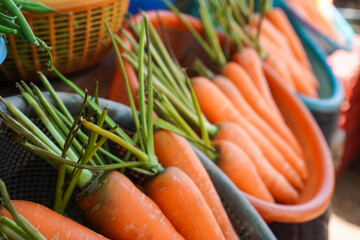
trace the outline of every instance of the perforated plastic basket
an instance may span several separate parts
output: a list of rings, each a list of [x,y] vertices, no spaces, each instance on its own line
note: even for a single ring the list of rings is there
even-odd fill
[[[11,140],[11,133],[0,121],[0,166],[0,176],[7,185],[10,195],[14,199],[20,199],[33,201],[51,207],[53,200],[57,171],[38,157]],[[209,159],[205,157],[198,151],[197,152],[206,167],[217,190],[220,194],[223,204],[236,231],[243,240],[252,239],[276,239],[266,224],[259,215],[242,194],[236,191],[236,187]],[[100,104],[102,107],[108,106],[108,115],[125,130],[132,131],[135,129],[130,108],[118,103],[100,98]],[[78,95],[66,93],[59,93],[59,96],[73,115],[77,115],[83,101]],[[40,120],[21,96],[16,96],[5,99],[18,107],[25,114],[34,120],[37,125],[41,127]],[[135,175],[130,172],[126,174],[139,184],[143,183],[144,179],[141,175]],[[67,213],[78,221],[81,221],[76,210],[70,206],[72,211]],[[120,155],[124,154],[123,149],[116,147],[111,147],[114,154]],[[5,107],[0,102],[0,111],[4,111]],[[47,132],[44,127],[42,129]]]
[[[333,192],[334,184],[334,172],[331,156],[325,140],[318,126],[310,113],[294,92],[292,92],[278,79],[268,72],[269,84],[274,97],[277,101],[287,123],[298,139],[304,151],[304,154],[310,177],[305,184],[305,188],[300,194],[300,200],[297,204],[291,205],[273,204],[265,202],[245,194],[244,194],[260,213],[262,217],[268,221],[289,222],[303,222],[317,218],[324,213],[328,206]],[[181,21],[172,12],[159,10],[147,12],[148,19],[153,24],[160,34],[160,36],[170,44],[173,51],[182,66],[187,67],[191,66],[192,62],[199,58],[209,67],[214,66],[197,42]],[[124,82],[120,74],[115,74],[109,90],[109,98],[118,101],[122,101],[125,95]],[[137,79],[133,69],[127,64],[126,69],[132,87],[136,89],[137,83]],[[185,16],[196,30],[202,33],[202,23],[197,19],[189,16]],[[140,15],[134,16],[133,21],[139,20]]]
[[[120,29],[124,15],[127,12],[129,0],[94,0],[80,1],[61,0],[57,1],[42,1],[47,5],[65,13],[69,13],[69,15],[61,15],[56,13],[42,14],[35,14],[23,12],[35,34],[53,48],[54,64],[63,74],[71,73],[82,70],[100,61],[110,48],[110,39],[105,28],[104,22],[108,22],[111,31],[115,32]],[[11,80],[34,80],[38,78],[37,71],[42,71],[49,76],[48,66],[49,58],[46,52],[38,50],[35,46],[29,44],[24,40],[9,35],[7,44],[8,52],[8,56],[6,60],[1,66],[0,77],[0,81]]]

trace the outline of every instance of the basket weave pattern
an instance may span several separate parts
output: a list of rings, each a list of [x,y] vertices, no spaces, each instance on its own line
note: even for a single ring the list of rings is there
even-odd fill
[[[109,26],[111,31],[115,32],[119,30],[128,7],[128,0],[107,0],[97,4],[90,5],[75,9],[69,9],[61,10],[69,15],[60,15],[55,13],[45,14],[36,14],[24,13],[31,27],[36,35],[52,47],[52,53],[54,57],[54,64],[62,73],[66,74],[82,70],[98,62],[107,53],[110,48],[110,40],[104,24],[105,21]],[[6,60],[1,66],[0,81],[4,79],[15,80],[32,80],[37,78],[37,71],[44,71],[48,76],[47,67],[49,60],[47,52],[39,50],[34,46],[27,43],[25,40],[9,36],[7,45],[8,49],[8,55]]]

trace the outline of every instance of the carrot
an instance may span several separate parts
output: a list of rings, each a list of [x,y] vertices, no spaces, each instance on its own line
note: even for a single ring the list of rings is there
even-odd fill
[[[239,112],[242,115],[256,127],[266,136],[273,142],[284,142],[286,140],[294,149],[302,155],[302,151],[300,146],[297,140],[290,130],[283,125],[283,128],[276,124],[276,129],[271,128],[269,124],[258,115],[250,106],[246,101],[243,96],[237,88],[236,85],[227,78],[223,76],[218,75],[212,79],[215,84],[228,98],[233,104]]]
[[[321,32],[331,38],[336,39],[336,34],[333,28],[330,23],[326,21],[326,19],[322,16],[320,12],[316,7],[314,1],[292,0],[287,0],[288,4],[292,7],[291,8],[305,18],[305,20],[317,30]]]
[[[40,204],[28,201],[18,200],[11,200],[12,203],[17,212],[30,222],[33,226],[37,228],[40,233],[47,239],[66,239],[71,240],[86,239],[90,240],[95,239],[108,239],[101,235],[70,219],[61,215],[50,209]],[[0,216],[4,216],[13,219],[8,211],[2,206],[0,206]]]
[[[282,50],[276,46],[267,39],[266,36],[260,36],[260,42],[262,47],[268,52],[272,54],[277,57],[277,58],[282,64],[286,65],[289,70],[295,86],[297,90],[301,92],[310,96],[317,97],[316,89],[318,86],[318,82],[316,78],[313,73],[303,66],[294,58],[280,51]]]
[[[230,221],[212,182],[206,170],[186,139],[172,132],[164,130],[156,130],[154,134],[154,138],[155,152],[159,162],[163,167],[173,166],[177,167],[186,173],[195,183],[201,192],[210,208],[226,239],[239,239]]]
[[[145,190],[148,196],[155,201],[175,227],[184,237],[186,239],[191,239],[198,240],[202,239],[206,240],[217,239],[225,239],[217,223],[215,218],[200,191],[188,175],[178,168],[176,167],[167,167],[162,173],[145,185]],[[154,238],[151,239],[170,239],[168,238]]]
[[[270,20],[278,30],[282,32],[287,39],[290,47],[295,56],[303,65],[309,69],[311,69],[311,66],[306,53],[297,35],[287,17],[285,13],[279,8],[272,8],[271,10],[267,12],[266,17],[266,18]]]
[[[234,123],[230,122],[222,122],[218,124],[219,126],[219,131],[213,141],[226,140],[231,142],[235,144],[246,153],[255,165],[259,174],[263,180],[267,188],[277,201],[283,203],[293,203],[298,199],[298,194],[296,190],[289,184],[288,180],[271,165],[264,156],[263,154],[252,138],[242,129]],[[294,169],[287,165],[284,165],[284,173],[291,179],[297,179],[296,185],[302,188],[303,186],[301,179]],[[289,167],[286,170],[285,168],[287,166]]]
[[[290,45],[287,39],[283,34],[283,33],[278,30],[268,19],[264,18],[262,19],[260,30],[260,35],[264,35],[273,43],[278,47],[282,49],[282,51],[289,55],[294,56],[294,55],[290,47]],[[258,25],[260,20],[260,16],[258,15],[254,15],[253,21],[251,24],[255,26],[257,26]]]
[[[249,47],[244,47],[243,49],[237,52],[233,55],[232,60],[240,64],[246,71],[254,83],[257,88],[264,97],[268,103],[272,108],[273,111],[280,116],[281,115],[276,105],[268,85],[262,69],[262,60],[254,49]]]
[[[257,170],[255,166],[243,150],[242,150],[233,143],[229,141],[223,140],[218,140],[213,142],[214,145],[219,152],[219,158],[217,162],[218,167],[230,178],[239,189],[251,195],[268,202],[274,202],[274,200],[263,181],[259,175]]]
[[[157,205],[148,197],[143,193],[124,175],[116,171],[110,171],[102,178],[96,189],[91,192],[77,202],[77,206],[84,214],[87,220],[95,229],[112,239],[184,239],[176,230]]]
[[[295,85],[290,72],[286,64],[284,64],[280,61],[271,53],[267,53],[267,55],[264,61],[276,71],[279,76],[280,77],[281,77],[283,82],[285,82],[288,87],[292,90],[295,90]]]
[[[307,170],[303,159],[299,158],[292,150],[286,146],[282,146],[280,143],[276,143],[277,148],[263,135],[241,115],[226,97],[216,86],[216,85],[209,80],[203,77],[193,78],[192,84],[200,105],[202,111],[208,120],[213,123],[216,123],[224,121],[233,121],[244,129],[254,140],[259,146],[269,161],[273,164],[278,163],[278,160],[274,159],[274,156],[281,156],[279,149],[289,162],[299,173],[305,180],[307,177]],[[225,76],[226,75],[233,75],[228,78],[237,78],[238,76],[234,69],[228,69],[239,65],[235,63],[229,63],[224,69]],[[274,168],[281,168],[275,165]]]

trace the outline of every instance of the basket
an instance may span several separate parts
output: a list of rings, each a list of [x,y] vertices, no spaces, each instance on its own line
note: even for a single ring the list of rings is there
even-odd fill
[[[321,132],[310,113],[296,95],[292,92],[277,78],[273,74],[269,73],[269,84],[275,99],[276,99],[288,124],[298,139],[304,150],[307,165],[311,176],[307,182],[301,195],[299,203],[292,205],[271,204],[255,198],[243,193],[266,221],[291,222],[305,222],[316,218],[325,212],[329,204],[334,188],[334,172],[330,152]],[[159,34],[162,38],[166,37],[181,65],[185,67],[191,66],[192,62],[198,57],[209,67],[213,66],[205,53],[181,21],[172,12],[159,10],[147,12],[148,19],[159,32],[160,26],[162,29]],[[123,79],[121,78],[121,74],[116,74],[111,84],[108,97],[116,101],[124,99],[125,92]],[[127,64],[126,69],[132,87],[137,86],[136,72]],[[184,15],[187,19],[199,33],[202,33],[202,24],[198,19]],[[138,15],[131,20],[136,21],[142,16]],[[218,188],[225,188],[225,185]],[[233,190],[240,193],[240,190]]]
[[[54,63],[58,70],[65,74],[76,72],[95,64],[103,58],[110,49],[111,45],[109,36],[105,28],[104,22],[108,22],[111,31],[115,32],[119,30],[128,7],[128,0],[99,0],[77,1],[64,0],[60,1],[44,1],[44,3],[53,8],[65,13],[70,13],[67,15],[61,15],[56,13],[42,14],[36,14],[23,12],[35,34],[53,48],[52,53],[54,57]],[[6,61],[1,66],[0,77],[0,81],[8,79],[13,81],[22,80],[28,81],[38,79],[37,71],[43,71],[46,75],[51,76],[47,65],[49,61],[49,57],[46,51],[41,51],[34,46],[29,44],[25,40],[9,35],[7,44],[8,54]]]
[[[135,14],[142,10],[144,11],[148,10],[159,9],[168,9],[168,8],[165,3],[161,0],[154,0],[150,1],[146,0],[130,0],[129,7],[129,12],[132,12],[130,13]],[[169,2],[174,2],[174,0],[172,0]]]
[[[314,42],[318,46],[325,50],[326,54],[329,54],[338,49],[351,50],[352,46],[352,41],[354,34],[353,30],[349,24],[334,5],[332,8],[333,25],[337,33],[338,41],[331,39],[320,32],[311,25],[311,23],[307,22],[289,6],[287,5],[285,0],[275,0],[273,2],[274,6],[279,7],[285,12],[293,26],[298,35],[305,37],[309,39]]]
[[[33,201],[44,205],[50,207],[53,199],[56,180],[57,171],[38,157],[20,146],[11,140],[11,133],[0,121],[0,163],[2,167],[0,169],[0,176],[7,185],[8,190],[12,198]],[[229,184],[230,180],[208,159],[201,159],[207,163],[205,165],[210,174],[215,185],[221,193],[224,206],[229,215],[235,229],[242,239],[276,239],[271,231],[255,210],[243,196],[243,195],[233,190],[237,188],[233,184]],[[100,104],[102,108],[108,105],[108,115],[125,130],[132,131],[135,129],[130,108],[118,103],[100,98]],[[77,115],[81,107],[83,100],[78,95],[67,93],[59,93],[59,97],[65,104],[73,115]],[[18,107],[25,114],[34,120],[36,124],[41,126],[40,121],[32,110],[22,97],[18,95],[5,99]],[[70,206],[71,211],[66,213],[76,220],[82,222],[82,219],[78,217],[78,213]],[[116,147],[110,147],[117,154],[124,154],[124,151]],[[142,181],[141,177],[132,174],[132,178],[140,182]],[[4,111],[4,106],[0,103],[0,110]]]
[[[325,52],[321,49],[310,39],[300,33],[304,30],[299,30],[298,34],[315,74],[315,75],[319,82],[319,88],[318,90],[319,98],[312,98],[302,94],[298,95],[311,112],[319,125],[329,145],[337,128],[338,119],[340,108],[344,98],[344,94],[343,87],[338,78],[336,78],[330,66],[327,64]]]
[[[0,37],[0,66],[5,59],[7,54],[7,50],[4,38],[2,37]]]

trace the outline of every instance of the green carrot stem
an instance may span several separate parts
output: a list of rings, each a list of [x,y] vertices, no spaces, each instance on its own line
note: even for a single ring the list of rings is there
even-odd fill
[[[39,43],[36,38],[32,30],[24,16],[13,1],[11,0],[0,0],[0,2],[12,16],[17,16],[16,21],[19,25],[21,28],[23,33],[28,41],[32,44],[39,46]]]
[[[154,104],[153,99],[154,101],[153,88],[152,76],[153,70],[153,64],[151,56],[149,53],[150,51],[150,43],[148,34],[148,30],[147,33],[146,31],[148,39],[147,44],[147,49],[149,56],[148,60],[147,79],[147,102],[146,119],[148,134],[147,132],[148,137],[147,142],[147,152],[149,157],[152,162],[157,162],[157,158],[155,154],[154,148],[153,125],[153,114]]]
[[[105,22],[105,26],[111,39],[113,46],[115,50],[116,56],[117,57],[120,68],[125,81],[127,95],[132,113],[136,112],[136,108],[133,96],[131,90],[128,78],[125,69],[121,55],[119,50],[115,41],[114,35],[111,31],[108,25]],[[138,118],[134,116],[134,123],[136,130],[136,131],[140,132],[140,122]],[[145,151],[144,140],[141,136],[140,141],[140,147],[142,151]]]
[[[214,26],[211,20],[209,15],[209,11],[206,6],[204,0],[199,0],[199,11],[203,24],[204,28],[207,38],[210,43],[211,46],[217,54],[217,58],[216,59],[219,66],[223,66],[225,65],[227,61],[225,57],[222,49],[220,45],[216,31]]]
[[[9,240],[7,239],[16,240],[32,240],[34,239],[30,237],[26,238],[25,238],[21,236],[11,228],[10,227],[6,225],[1,225],[0,223],[0,234],[2,234],[6,236],[3,238],[2,239],[2,235],[0,235],[0,239]]]
[[[169,69],[169,64],[165,63],[163,59],[151,42],[150,47],[150,51],[152,56],[154,60],[158,65],[158,71],[156,72],[162,72],[163,76],[164,74],[166,78],[167,79],[166,84],[173,93],[174,94],[185,101],[187,99],[182,90],[178,86],[175,78],[171,73]],[[122,31],[122,32],[132,45],[133,47],[135,52],[137,53],[139,49],[138,43],[136,43],[136,40],[132,38],[132,37],[126,30]],[[139,54],[135,54],[136,57]],[[120,40],[119,36],[117,38]]]
[[[42,146],[46,145],[46,148],[49,148],[56,153],[60,155],[61,151],[43,132],[19,110],[14,106],[0,97],[0,100],[6,105],[8,109],[24,126],[21,125],[13,121],[16,126],[16,129],[22,129],[23,133],[27,134],[27,138],[30,138],[39,142],[40,141]],[[92,178],[92,173],[88,171],[84,171],[78,183],[79,186],[83,186],[87,184]],[[76,154],[70,151],[69,157],[74,157],[69,159],[76,161],[77,159]],[[7,117],[2,113],[1,115],[6,117],[7,119],[11,120],[11,117]],[[33,103],[29,97],[29,102]],[[50,129],[55,130],[51,127],[50,125]],[[35,109],[39,111],[39,108]],[[40,115],[44,115],[41,112]],[[38,138],[34,138],[34,134],[36,137]],[[69,170],[71,169],[66,168]]]
[[[198,42],[207,53],[211,59],[216,60],[217,56],[217,54],[211,47],[196,30],[186,21],[182,15],[182,13],[168,0],[163,0],[166,5],[178,16],[191,33]]]
[[[172,103],[175,107],[191,124],[196,125],[197,123],[197,119],[194,113],[190,110],[188,105],[184,105],[181,101],[168,90],[157,77],[158,76],[155,76],[151,79],[153,80],[154,88],[158,91],[163,93]],[[217,128],[213,125],[208,122],[205,122],[206,126],[209,132],[210,133],[215,135],[217,131]],[[137,63],[135,62],[130,58],[129,58],[127,54],[123,54],[123,58],[131,65],[136,69],[138,68]]]
[[[45,75],[40,72],[39,73],[39,77],[42,83],[49,92],[56,104],[60,110],[67,118],[69,120],[72,122],[74,121],[74,120],[71,114],[56,93],[56,92]],[[85,97],[85,94],[84,95]]]
[[[32,239],[41,239],[45,240],[47,239],[43,237],[41,233],[39,233],[37,229],[28,222],[22,215],[18,214],[11,202],[10,198],[8,193],[4,182],[0,179],[0,191],[2,198],[2,203],[4,207],[8,210],[14,219],[17,225],[23,229]]]
[[[99,134],[111,140],[130,151],[131,152],[141,161],[148,162],[149,160],[147,155],[143,152],[137,148],[127,142],[123,139],[118,136],[103,129],[92,123],[85,120],[80,121],[82,122],[83,126],[90,130]]]
[[[171,57],[168,52],[168,51],[164,45],[163,42],[155,29],[150,23],[149,25],[149,30],[151,37],[151,44],[154,44],[160,55],[161,55],[164,62],[167,67],[168,68],[162,68],[163,70],[168,69],[169,69],[177,84],[177,88],[179,89],[181,97],[184,98],[184,102],[185,102],[189,103],[190,97],[187,93],[186,88],[185,81],[180,68]],[[171,45],[167,47],[171,48]]]
[[[248,6],[249,5],[248,17],[247,21],[248,19],[248,23],[249,25],[252,21],[252,17],[254,10],[254,0],[249,0]]]
[[[193,64],[192,66],[192,70],[196,72],[198,74],[202,76],[204,76],[209,79],[212,79],[215,75],[210,69],[206,67],[202,61],[198,59],[196,59]]]
[[[0,96],[0,101],[2,101],[6,106],[9,111],[17,120],[18,121],[30,131],[43,143],[49,148],[58,154],[61,154],[61,150],[40,130],[30,119],[29,119],[18,109],[13,105],[10,103],[6,101],[1,97]]]
[[[149,169],[151,166],[145,162],[135,161],[124,162],[124,161],[116,163],[103,165],[101,166],[86,165],[68,160],[50,152],[40,148],[34,145],[27,142],[22,145],[29,150],[40,156],[48,158],[59,163],[80,169],[84,169],[94,171],[102,171],[120,169],[125,168],[129,168],[133,169],[137,171],[140,169],[135,167],[143,166],[147,166]],[[138,172],[140,172],[148,175],[152,175],[155,173],[141,169],[143,170]]]
[[[143,69],[144,63],[144,56],[145,42],[147,41],[146,34],[146,21],[144,17],[143,18],[141,24],[140,36],[139,37],[138,64],[139,68],[138,69],[138,75],[139,87],[138,91],[139,101],[140,114],[139,114],[141,129],[139,129],[142,137],[140,139],[140,143],[145,145],[147,141],[147,137],[146,112],[145,99],[144,78],[144,74]],[[134,118],[138,118],[135,110],[134,113]],[[125,73],[125,71],[123,71],[123,77],[126,78]],[[146,151],[146,146],[143,146],[143,151]],[[131,97],[133,96],[128,96]]]
[[[21,88],[23,87],[18,86],[23,96],[28,103],[33,109],[34,111],[42,121],[43,122],[45,126],[54,138],[56,142],[60,145],[61,148],[63,148],[65,141],[63,137],[57,130],[46,115],[39,106],[34,99],[32,99],[30,95]],[[77,156],[75,152],[71,149],[67,152],[67,156],[72,160],[75,161],[77,160]]]
[[[52,69],[53,72],[67,85],[73,90],[77,93],[78,93],[83,99],[85,95],[84,92],[71,81],[64,76],[53,66]],[[120,128],[116,128],[118,129],[114,132],[121,137],[127,142],[131,145],[133,145],[131,138],[124,133]],[[97,114],[100,115],[102,110],[101,109],[95,102],[88,98],[87,102],[92,109],[97,110]],[[105,121],[110,127],[114,127],[116,124],[108,115],[105,120]]]
[[[62,202],[63,190],[63,186],[65,182],[65,177],[66,169],[64,164],[62,163],[58,163],[59,165],[58,171],[56,188],[55,195],[53,210],[59,213],[60,213],[61,204]],[[72,162],[71,160],[70,162]]]
[[[4,225],[6,226],[18,235],[24,239],[29,239],[31,240],[31,238],[23,229],[18,226],[15,222],[8,218],[3,216],[0,216],[0,225]],[[8,237],[10,237],[9,235]]]

